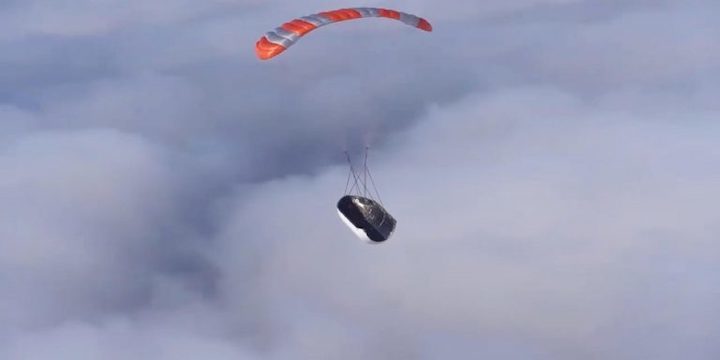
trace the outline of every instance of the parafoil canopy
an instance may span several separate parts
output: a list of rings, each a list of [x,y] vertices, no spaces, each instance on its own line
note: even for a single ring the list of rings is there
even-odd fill
[[[432,31],[432,25],[426,20],[417,16],[393,10],[380,8],[348,8],[319,13],[295,19],[285,23],[273,30],[267,33],[256,42],[256,54],[262,60],[266,60],[274,57],[278,55],[294,44],[297,40],[309,32],[325,25],[337,22],[368,17],[380,17],[398,20],[406,24],[425,31]]]

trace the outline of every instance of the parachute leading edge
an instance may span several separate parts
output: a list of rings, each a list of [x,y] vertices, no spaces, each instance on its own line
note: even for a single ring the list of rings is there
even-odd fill
[[[299,18],[283,24],[272,31],[267,33],[256,42],[256,55],[262,60],[267,60],[278,55],[294,44],[297,40],[309,32],[319,27],[329,24],[342,21],[368,17],[380,17],[394,19],[402,22],[406,24],[428,32],[432,31],[432,25],[426,20],[417,16],[393,10],[380,8],[348,8],[319,13]]]

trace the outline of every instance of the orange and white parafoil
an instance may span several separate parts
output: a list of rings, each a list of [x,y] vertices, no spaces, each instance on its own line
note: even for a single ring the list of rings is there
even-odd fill
[[[272,58],[278,55],[294,44],[297,40],[309,32],[319,27],[336,22],[368,17],[383,17],[398,20],[408,25],[427,31],[432,31],[432,25],[426,20],[417,16],[393,10],[380,8],[348,8],[319,13],[299,18],[283,24],[272,31],[267,33],[256,42],[256,54],[260,59],[265,60]]]

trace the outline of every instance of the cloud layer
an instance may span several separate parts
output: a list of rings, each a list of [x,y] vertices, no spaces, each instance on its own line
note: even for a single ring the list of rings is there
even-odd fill
[[[338,5],[323,1],[300,3],[241,1],[126,3],[11,2],[0,8],[0,117],[0,289],[0,357],[4,359],[434,359],[459,358],[536,359],[715,359],[719,356],[720,288],[717,282],[720,189],[718,104],[720,74],[715,2],[583,1],[459,2],[451,7],[425,1],[365,4],[400,8],[432,19],[436,31],[426,34],[388,22],[365,20],[317,31],[273,62],[257,62],[251,48],[259,35],[287,19]],[[342,150],[357,151],[366,142],[372,143],[371,165],[385,205],[398,220],[396,236],[381,246],[356,242],[334,213],[347,176]]]

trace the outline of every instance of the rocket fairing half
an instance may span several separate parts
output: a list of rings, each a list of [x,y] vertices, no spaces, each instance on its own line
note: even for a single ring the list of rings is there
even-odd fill
[[[395,229],[396,221],[380,204],[371,199],[354,195],[346,195],[341,198],[337,204],[338,213],[345,224],[361,239],[370,243],[378,243],[383,242],[389,238]]]

